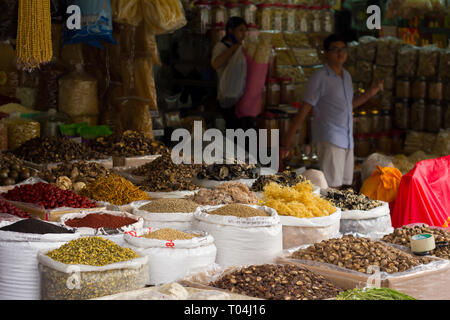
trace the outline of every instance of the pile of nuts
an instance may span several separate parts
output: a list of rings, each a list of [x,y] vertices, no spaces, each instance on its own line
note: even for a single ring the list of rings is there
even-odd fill
[[[332,189],[328,189],[327,192],[326,199],[333,203],[333,205],[342,209],[342,211],[354,210],[358,210],[367,211],[379,207],[383,205],[381,201],[372,200],[365,195],[356,193],[353,189],[339,190]]]
[[[259,169],[255,165],[251,164],[239,164],[219,164],[205,165],[205,163],[197,174],[197,179],[206,179],[220,181],[225,181],[241,179],[255,179],[259,177]]]
[[[162,155],[155,160],[137,168],[130,173],[140,176],[145,176],[146,180],[141,185],[143,190],[151,192],[167,192],[183,190],[195,190],[199,188],[192,183],[192,178],[196,171],[196,165],[177,164],[173,163],[170,154],[167,153]]]
[[[126,131],[120,136],[113,135],[105,137],[100,137],[90,143],[92,149],[109,156],[116,156],[129,157],[147,155],[161,154],[168,151],[168,148],[166,147],[160,142],[151,139],[138,132],[132,131]]]
[[[100,164],[93,162],[82,161],[73,163],[66,162],[57,166],[58,167],[52,169],[43,171],[39,174],[40,178],[50,183],[54,183],[63,190],[74,190],[77,192],[84,188],[88,184],[96,180],[97,178],[106,176],[110,174],[110,171]]]
[[[429,257],[417,257],[395,248],[387,245],[380,242],[376,242],[366,238],[357,238],[350,235],[346,235],[339,239],[332,239],[323,241],[312,245],[306,249],[300,249],[292,254],[292,259],[307,260],[332,264],[359,272],[366,273],[369,266],[374,265],[379,266],[382,272],[393,273],[406,271],[414,267],[422,264],[426,264],[432,261]]]
[[[56,163],[75,160],[82,160],[105,159],[106,157],[101,153],[94,151],[85,144],[78,143],[66,137],[47,137],[43,138],[36,138],[29,140],[13,151],[14,155],[24,160],[38,164],[49,163]]]
[[[393,233],[390,234],[383,237],[382,240],[383,241],[395,244],[410,247],[410,241],[412,236],[420,234],[430,234],[434,235],[435,241],[438,242],[445,242],[450,243],[450,232],[443,229],[431,228],[426,226],[420,225],[412,227],[403,226],[402,228],[395,229]],[[450,245],[441,245],[437,244],[435,249],[429,252],[432,256],[450,260]]]
[[[266,264],[264,265],[256,265],[250,266],[223,276],[216,281],[209,284],[211,286],[227,290],[233,293],[269,300],[322,300],[336,297],[342,290],[338,288],[328,281],[323,277],[308,270],[294,265],[276,265]]]
[[[5,186],[14,185],[23,181],[31,177],[37,175],[37,171],[26,167],[23,165],[23,161],[17,158],[11,154],[0,154],[0,185]]]
[[[257,192],[263,192],[264,187],[272,182],[274,182],[283,186],[287,186],[291,187],[301,182],[305,182],[307,180],[304,176],[300,175],[293,171],[285,171],[278,174],[261,176],[255,181],[251,187],[251,190]]]

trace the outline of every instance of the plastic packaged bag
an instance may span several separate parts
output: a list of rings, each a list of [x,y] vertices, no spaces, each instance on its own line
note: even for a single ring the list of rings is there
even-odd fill
[[[241,46],[234,54],[230,59],[224,70],[220,79],[219,78],[218,99],[220,104],[222,108],[229,108],[235,105],[243,95],[245,88],[246,76],[247,69],[245,56]]]
[[[79,30],[75,29],[69,30],[66,25],[63,30],[63,46],[67,44],[86,43],[90,45],[102,48],[101,41],[115,43],[112,33],[113,28],[112,21],[112,13],[110,0],[97,1],[85,0],[71,0],[70,4],[79,6],[81,10],[81,29]]]
[[[366,179],[360,191],[360,193],[364,194],[372,200],[380,200],[386,202],[390,202],[394,201],[397,195],[398,190],[400,182],[402,175],[400,171],[396,168],[385,167],[377,166],[377,170],[374,171],[370,177]]]
[[[220,208],[221,206],[206,206],[198,208],[194,214],[194,219],[193,229],[207,232],[213,236],[217,250],[217,254],[216,263],[224,267],[235,265],[270,263],[274,262],[277,256],[282,250],[282,226],[278,214],[272,208],[249,205],[250,207],[266,211],[270,216],[266,216],[246,218],[241,218],[233,216],[228,216],[212,215],[206,212]]]
[[[402,77],[411,77],[415,76],[418,60],[418,56],[419,48],[414,46],[408,45],[404,45],[398,50],[398,54],[396,71],[396,75]]]
[[[181,28],[186,25],[187,21],[184,14],[183,6],[179,0],[141,0],[142,9],[144,21],[148,26],[156,35],[173,32],[174,31]]]
[[[128,130],[140,132],[148,137],[153,138],[152,121],[150,114],[150,101],[146,99],[134,96],[129,97],[121,97],[114,100],[114,109],[117,112],[118,122],[115,126],[115,133],[120,134]]]
[[[450,220],[450,185],[448,182],[450,179],[450,155],[436,159],[425,160],[416,164],[415,168],[405,175],[402,179],[399,187],[398,194],[392,214],[392,222],[395,229],[412,223],[425,223],[431,226],[448,227]]]
[[[43,234],[45,235],[23,233],[8,231],[0,231],[0,270],[2,270],[0,277],[0,299],[5,300],[41,300],[41,282],[39,277],[37,255],[40,250],[47,249],[54,249],[71,240],[77,239],[81,235],[72,233],[62,234]]]
[[[438,156],[442,156],[449,155],[450,153],[450,128],[446,130],[440,130],[440,131],[436,138],[436,141],[433,147],[432,152],[434,154]],[[450,113],[450,108],[448,108],[447,113],[447,123],[449,122],[448,118]]]
[[[99,114],[99,106],[97,80],[85,72],[82,65],[77,65],[76,70],[63,77],[59,81],[59,110],[67,114],[72,117],[85,116],[95,116]]]
[[[99,267],[100,266],[77,265],[73,264],[69,265],[54,260],[46,255],[50,250],[43,250],[38,253],[39,270],[41,278],[41,291],[43,300],[80,300],[89,299],[121,292],[145,287],[147,280],[147,269],[148,257],[140,255],[138,258],[127,261],[115,263]]]
[[[395,67],[377,65],[374,67],[373,74],[373,82],[377,82],[383,80],[384,80],[384,88],[387,90],[393,90],[395,85]]]
[[[377,166],[386,167],[394,167],[394,163],[393,165],[391,158],[385,155],[377,153],[374,153],[365,159],[362,165],[361,174],[361,178],[363,182],[369,177],[371,176],[374,171],[375,169],[376,171]]]
[[[315,243],[337,237],[339,233],[341,215],[341,211],[338,207],[336,212],[328,216],[312,218],[301,218],[285,216],[280,216],[280,220],[283,227],[283,249],[293,248],[302,245]]]
[[[340,223],[340,233],[344,234],[349,233],[358,233],[366,236],[370,238],[380,238],[386,234],[392,233],[394,229],[392,229],[389,204],[385,203],[381,206],[367,211],[357,210],[342,211]]]
[[[140,5],[141,1],[139,0],[111,0],[112,14],[113,19],[115,22],[132,25],[133,26],[137,26],[141,23],[143,19],[142,10]]]
[[[201,235],[188,240],[163,240],[153,239],[142,237],[151,232],[158,231],[157,227],[150,230],[145,230],[138,232],[135,236],[129,233],[124,236],[127,246],[136,252],[148,257],[148,280],[147,285],[158,285],[177,281],[192,273],[200,272],[211,268],[214,264],[216,259],[217,249],[214,243],[214,238],[205,232],[190,230],[186,232],[193,233]]]
[[[17,148],[27,141],[35,138],[40,137],[40,126],[39,122],[33,121],[28,119],[16,118],[11,118],[7,121],[8,133],[8,147],[11,151]]]
[[[440,55],[439,74],[440,77],[442,78],[449,79],[450,77],[450,49],[445,49],[447,50],[442,50]],[[449,92],[446,93],[450,94]]]
[[[403,42],[399,39],[391,37],[385,37],[379,39],[377,43],[377,50],[376,63],[377,65],[388,66],[394,67],[396,65],[397,57],[397,52]]]
[[[357,47],[357,59],[372,62],[374,62],[376,57],[377,49],[377,38],[376,38],[372,36],[364,36],[360,38],[359,39],[359,44]]]
[[[267,76],[268,67],[268,63],[258,63],[252,60],[248,55],[244,53],[245,54],[247,70],[246,74],[247,74],[246,78],[245,89],[244,93],[239,101],[236,106],[235,113],[238,118],[249,117],[257,117],[262,111],[262,93],[264,89],[265,84],[265,80]]]
[[[369,61],[362,60],[358,58],[358,60],[356,64],[356,68],[357,72],[355,79],[353,80],[357,82],[362,82],[365,84],[369,84],[372,82],[373,68],[373,63]]]
[[[431,77],[436,76],[438,72],[439,62],[439,58],[441,49],[434,45],[429,45],[431,46],[426,46],[419,49],[419,56],[418,63],[417,76],[422,77]]]

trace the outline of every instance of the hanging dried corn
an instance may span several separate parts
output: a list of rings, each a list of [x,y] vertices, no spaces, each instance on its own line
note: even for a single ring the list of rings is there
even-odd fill
[[[17,44],[16,52],[18,65],[22,69],[30,71],[51,60],[53,54],[51,32],[51,17],[50,0],[19,0],[18,21]]]

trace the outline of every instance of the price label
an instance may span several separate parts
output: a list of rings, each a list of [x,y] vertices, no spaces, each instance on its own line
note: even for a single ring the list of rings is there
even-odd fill
[[[174,248],[175,244],[174,245],[173,240],[170,240],[166,242],[166,247],[170,248]]]

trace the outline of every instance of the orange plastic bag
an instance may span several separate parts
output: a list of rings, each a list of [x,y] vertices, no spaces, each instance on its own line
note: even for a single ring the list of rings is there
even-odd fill
[[[360,192],[368,197],[372,200],[378,200],[388,202],[394,201],[397,195],[400,183],[402,176],[401,172],[396,168],[385,167],[377,166],[377,169],[373,172],[371,176],[365,180],[361,189]]]

